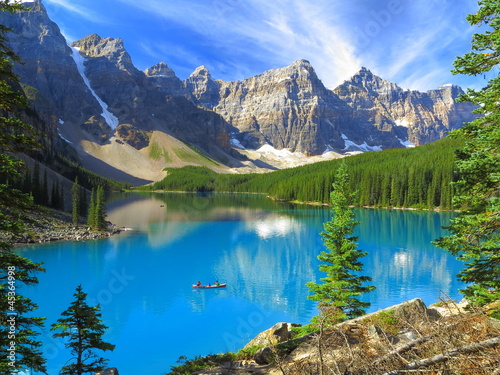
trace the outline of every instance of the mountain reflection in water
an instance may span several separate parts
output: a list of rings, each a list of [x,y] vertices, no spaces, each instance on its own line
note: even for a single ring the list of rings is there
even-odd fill
[[[331,215],[328,208],[275,202],[261,195],[149,193],[145,194],[118,194],[110,197],[107,208],[109,221],[132,230],[104,240],[83,242],[63,242],[19,248],[17,252],[38,262],[43,262],[47,272],[39,276],[40,286],[24,290],[39,306],[38,314],[47,317],[47,326],[56,321],[72,300],[76,286],[82,284],[91,304],[100,303],[104,322],[109,328],[105,338],[116,346],[115,352],[104,354],[122,375],[142,373],[160,374],[168,371],[182,354],[189,357],[239,349],[260,332],[280,321],[307,323],[316,312],[315,303],[307,299],[309,293],[305,283],[318,280],[325,275],[319,272],[317,256],[324,248],[320,233]],[[363,274],[370,276],[377,289],[362,298],[372,303],[371,311],[420,296],[428,304],[435,302],[443,292],[455,299],[461,298],[457,290],[461,287],[455,277],[462,265],[446,252],[433,246],[430,242],[444,233],[440,226],[448,225],[451,213],[355,209],[360,224],[356,229],[359,240],[358,248],[370,252],[363,260],[364,266]],[[51,374],[55,374],[70,357],[62,344],[51,338],[51,333],[47,330],[42,336]],[[212,290],[195,290],[190,287],[196,282],[213,283],[217,280],[228,283],[227,288]],[[130,353],[141,353],[140,358],[131,357]]]

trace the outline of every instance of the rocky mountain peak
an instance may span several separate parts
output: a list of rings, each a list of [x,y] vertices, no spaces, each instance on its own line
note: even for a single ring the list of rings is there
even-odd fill
[[[369,69],[365,67],[361,67],[361,69],[351,78],[352,80],[363,81],[371,81],[375,79],[380,79],[380,78],[374,75]]]
[[[208,69],[203,65],[198,67],[192,72],[189,78],[196,77],[203,77],[207,79],[212,79],[211,75]]]
[[[299,59],[292,63],[290,66],[293,67],[309,69],[315,70],[311,64],[308,60],[303,59]]]
[[[373,96],[384,95],[391,93],[405,91],[397,85],[389,81],[385,80],[374,74],[366,67],[362,67],[351,79],[344,82],[340,87],[346,88],[350,87],[349,91],[354,92],[360,92],[358,91],[366,92]],[[338,88],[334,90],[335,92]]]
[[[301,59],[294,62],[288,66],[282,68],[272,69],[256,77],[269,77],[274,76],[279,78],[277,79],[282,79],[287,77],[291,79],[295,79],[300,77],[303,78],[315,80],[319,80],[313,67],[308,60]]]
[[[105,58],[115,65],[125,70],[135,70],[130,56],[125,49],[122,38],[102,38],[96,34],[92,34],[70,44],[72,46],[78,48],[80,52],[89,57],[103,57]]]
[[[26,7],[31,9],[29,10],[32,10],[39,11],[41,7],[42,8],[44,9],[41,0],[23,0],[19,1]]]
[[[149,79],[153,84],[166,94],[178,96],[183,96],[182,83],[180,79],[176,75],[174,71],[164,62],[161,62],[149,68],[144,71],[144,73]]]
[[[162,62],[161,62],[149,68],[144,71],[145,74],[150,77],[160,77],[171,78],[176,77],[175,73],[166,63]]]
[[[195,103],[206,108],[211,109],[217,105],[219,98],[220,83],[214,80],[206,67],[203,65],[195,69],[195,70],[183,83],[184,91],[185,89],[189,98]]]
[[[455,98],[459,95],[463,94],[464,92],[462,88],[460,86],[452,84],[446,84],[439,86],[437,89],[433,90],[429,90],[428,93],[430,94],[435,91],[439,91],[446,95],[451,96]]]

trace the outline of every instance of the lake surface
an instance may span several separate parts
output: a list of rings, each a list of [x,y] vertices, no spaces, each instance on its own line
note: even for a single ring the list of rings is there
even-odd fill
[[[305,284],[324,276],[318,269],[317,256],[324,248],[320,233],[331,215],[328,208],[274,202],[262,196],[225,194],[205,195],[167,193],[163,194],[123,194],[112,196],[108,203],[108,219],[118,225],[134,229],[107,239],[84,242],[63,242],[25,247],[17,250],[22,255],[43,263],[48,272],[39,275],[40,285],[21,291],[39,305],[38,316],[47,316],[46,326],[50,327],[73,300],[76,286],[81,283],[91,305],[100,304],[104,322],[109,328],[104,338],[117,346],[114,352],[102,353],[112,367],[117,367],[121,375],[158,374],[167,373],[181,355],[189,357],[238,350],[260,332],[281,321],[306,324],[316,313],[315,303],[306,299],[309,294]],[[372,303],[369,312],[420,296],[428,304],[436,302],[443,293],[454,299],[461,299],[458,289],[462,287],[455,276],[463,266],[445,251],[429,243],[445,233],[440,227],[446,225],[453,214],[396,210],[357,209],[359,248],[370,253],[362,260],[365,265],[363,273],[372,277],[376,290],[363,298]],[[70,356],[62,341],[51,338],[52,332],[47,328],[42,336],[49,375],[56,375]],[[227,288],[214,290],[195,290],[190,287],[196,282],[213,283],[217,280],[228,283]]]

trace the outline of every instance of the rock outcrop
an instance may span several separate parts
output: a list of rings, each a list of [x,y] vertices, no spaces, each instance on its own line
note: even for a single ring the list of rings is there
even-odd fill
[[[369,314],[337,324],[334,328],[343,330],[353,337],[361,335],[363,330],[367,330],[368,335],[373,339],[378,340],[385,340],[391,335],[380,327],[380,319],[375,318],[390,311],[390,320],[396,322],[403,322],[408,326],[417,326],[420,322],[433,321],[439,319],[440,315],[436,310],[427,308],[425,304],[420,298],[416,298]],[[287,354],[296,357],[310,351],[310,342],[319,335],[317,332],[294,339],[295,343],[279,344],[262,348],[256,353],[254,358],[257,364],[266,364],[273,363],[276,353],[282,355]],[[394,346],[397,342],[401,345],[407,342],[409,337],[414,337],[406,331],[400,334],[392,335],[391,341]]]
[[[456,101],[459,95],[464,93],[460,87],[453,85],[446,85],[424,93],[416,91],[404,90],[395,84],[376,76],[366,68],[362,68],[356,75],[336,88],[334,92],[352,109],[351,124],[345,124],[342,130],[352,142],[360,144],[365,141],[368,135],[372,137],[374,144],[382,145],[382,148],[397,147],[405,144],[422,145],[444,137],[452,130],[461,127],[464,123],[472,120],[475,116],[470,112],[475,108],[469,103],[461,103]],[[390,138],[392,143],[387,143],[386,138]]]
[[[433,306],[427,307],[419,298],[335,325],[326,325],[322,331],[314,333],[261,349],[255,356],[255,361],[246,360],[224,363],[218,367],[196,372],[196,374],[248,374],[271,375],[290,374],[299,375],[320,373],[321,366],[324,373],[342,373],[383,375],[405,373],[409,371],[442,372],[457,373],[463,371],[484,375],[491,374],[499,367],[500,325],[497,320],[489,317],[481,312],[465,312],[462,307],[451,301],[440,303],[439,309]]]
[[[340,152],[355,151],[369,151],[400,147],[412,147],[434,141],[443,137],[450,131],[473,119],[471,103],[457,103],[456,98],[464,92],[458,86],[448,85],[424,93],[416,91],[404,90],[395,84],[380,78],[364,67],[354,76],[333,90],[328,90],[317,76],[311,64],[305,60],[298,60],[286,68],[273,69],[241,81],[227,82],[213,79],[206,67],[200,66],[183,82],[181,91],[170,91],[173,95],[181,93],[197,105],[218,112],[235,130],[232,136],[243,146],[250,149],[257,149],[267,144],[277,149],[286,148],[293,152],[302,152],[308,155],[317,155],[329,150]],[[165,85],[162,90],[169,93],[169,86]]]
[[[246,344],[244,348],[249,348],[253,346],[265,346],[272,345],[290,340],[292,338],[297,334],[290,329],[293,327],[299,327],[299,324],[281,322],[276,324],[267,330],[262,332],[248,343]]]

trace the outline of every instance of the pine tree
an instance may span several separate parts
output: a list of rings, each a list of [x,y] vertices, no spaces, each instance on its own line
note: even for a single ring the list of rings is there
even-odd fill
[[[38,331],[43,325],[44,318],[34,317],[33,313],[37,307],[30,299],[23,297],[20,293],[24,286],[32,286],[38,283],[36,273],[43,270],[42,266],[14,253],[9,242],[0,242],[0,374],[13,374],[29,368],[45,373],[45,362],[40,351],[41,344],[37,339]],[[18,235],[22,230],[22,223],[20,219],[23,210],[33,209],[33,202],[28,195],[14,188],[9,182],[20,178],[25,164],[13,154],[30,151],[37,147],[34,137],[36,133],[33,127],[21,121],[17,114],[20,109],[27,107],[27,99],[18,90],[18,78],[12,71],[13,63],[19,62],[19,57],[6,45],[6,33],[11,30],[0,24],[0,171],[3,178],[0,184],[0,231]],[[22,4],[15,4],[8,1],[0,1],[0,10],[11,12],[23,9]]]
[[[353,318],[365,314],[364,308],[370,307],[370,303],[358,301],[358,297],[375,289],[375,286],[363,286],[362,284],[372,279],[367,276],[360,276],[356,274],[362,271],[363,265],[359,259],[368,253],[357,249],[357,236],[353,235],[354,229],[360,223],[354,220],[354,214],[351,206],[355,193],[349,191],[349,180],[346,163],[342,163],[336,174],[331,195],[331,207],[333,215],[332,219],[323,226],[325,230],[321,233],[325,245],[328,251],[322,251],[317,258],[324,263],[319,266],[320,271],[324,272],[328,275],[321,279],[322,284],[311,282],[306,284],[312,293],[309,299],[318,301],[324,306],[334,306],[341,310],[344,314],[343,318]]]
[[[85,217],[86,216],[88,212],[87,193],[86,189],[82,187],[80,187],[80,192],[79,207],[80,215]]]
[[[78,183],[78,177],[76,177],[71,189],[72,193],[72,219],[73,225],[77,226],[79,222],[80,210],[80,191]]]
[[[61,331],[52,335],[55,338],[63,338],[66,342],[65,346],[70,349],[75,361],[63,367],[59,374],[66,375],[80,375],[86,373],[93,373],[102,370],[108,361],[96,354],[96,350],[108,351],[114,351],[115,345],[103,341],[102,337],[108,327],[102,323],[100,309],[99,305],[92,307],[86,303],[87,294],[83,292],[83,288],[79,284],[74,295],[75,299],[65,311],[61,314],[63,317],[57,320],[57,323],[51,325],[51,331]]]
[[[500,61],[500,3],[496,0],[480,0],[477,13],[468,15],[467,19],[470,24],[483,26],[484,33],[472,35],[472,51],[454,60],[455,74],[480,75],[491,72],[495,75],[482,90],[477,91],[469,89],[463,99],[479,105],[475,112],[483,115],[453,133],[466,139],[465,147],[457,152],[456,163],[460,178],[454,186],[457,192],[453,199],[455,206],[461,208],[461,213],[452,220],[448,228],[450,235],[437,240],[436,244],[450,252],[465,263],[465,267],[458,276],[460,280],[470,284],[461,291],[469,301],[476,305],[483,305],[500,298],[500,141],[500,79],[498,75],[498,65]]]
[[[96,192],[95,188],[92,188],[89,205],[87,221],[87,225],[90,227],[95,227],[96,223],[96,216],[95,212],[96,206],[96,200],[97,200],[96,196]]]
[[[105,230],[107,226],[106,220],[107,214],[106,214],[104,189],[100,184],[97,189],[96,199],[95,214],[95,225],[96,229],[101,230]]]

